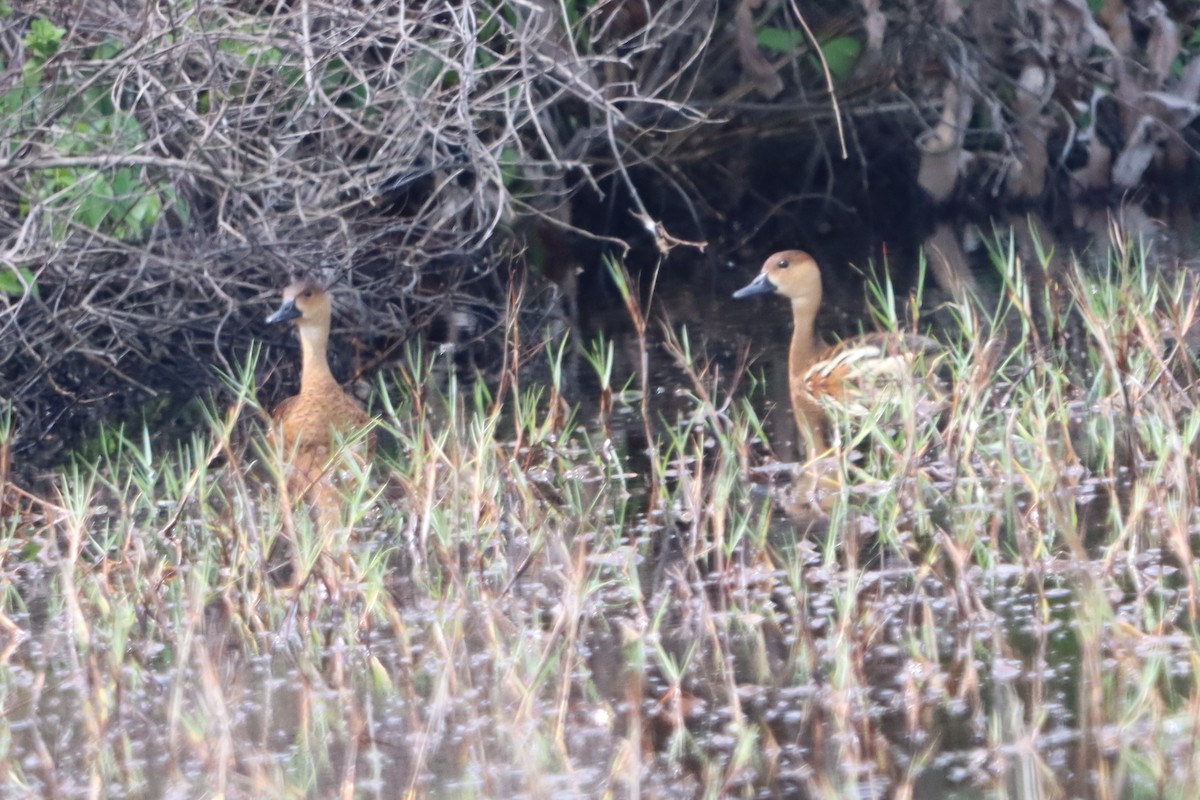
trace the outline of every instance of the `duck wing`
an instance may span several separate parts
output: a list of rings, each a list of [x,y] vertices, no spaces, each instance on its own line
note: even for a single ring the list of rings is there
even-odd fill
[[[802,385],[820,403],[853,417],[865,416],[881,401],[893,399],[899,394],[914,388],[937,399],[939,405],[945,393],[945,382],[938,374],[940,365],[947,355],[937,341],[921,335],[905,333],[875,333],[846,340],[830,349],[803,373]]]

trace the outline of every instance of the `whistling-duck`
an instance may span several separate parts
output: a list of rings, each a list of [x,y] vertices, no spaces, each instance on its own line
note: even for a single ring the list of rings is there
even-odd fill
[[[810,448],[809,456],[819,456],[828,449],[823,404],[862,412],[861,405],[873,389],[902,375],[909,377],[920,356],[936,352],[936,344],[926,337],[909,334],[874,334],[846,340],[831,348],[820,342],[813,331],[822,296],[820,271],[813,257],[804,251],[789,250],[776,253],[767,258],[755,279],[732,296],[739,299],[769,292],[779,294],[791,300],[794,322],[788,365],[790,395],[797,427]],[[935,356],[922,366],[932,366]]]
[[[301,377],[299,393],[280,402],[272,416],[281,437],[284,456],[295,470],[288,480],[290,489],[305,491],[323,476],[335,451],[336,436],[345,437],[367,425],[370,419],[360,403],[345,392],[333,377],[328,364],[326,352],[332,313],[331,301],[325,289],[315,281],[298,281],[284,290],[282,303],[278,310],[266,319],[267,324],[295,321],[301,344]]]

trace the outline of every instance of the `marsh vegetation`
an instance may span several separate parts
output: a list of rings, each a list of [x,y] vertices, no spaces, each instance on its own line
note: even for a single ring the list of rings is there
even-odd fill
[[[826,515],[803,496],[803,465],[778,462],[770,444],[792,436],[790,412],[764,398],[761,365],[748,366],[676,323],[635,325],[644,338],[547,346],[534,362],[511,361],[502,387],[462,381],[441,355],[410,349],[405,368],[381,378],[371,394],[381,445],[369,472],[346,481],[341,525],[325,528],[278,501],[274,456],[264,442],[253,358],[229,376],[191,437],[167,446],[143,430],[114,431],[96,459],[75,461],[38,494],[9,487],[2,537],[5,647],[1,661],[3,796],[593,796],[1190,797],[1197,775],[1197,434],[1195,360],[1183,340],[1198,307],[1187,276],[1157,275],[1134,247],[1099,274],[1077,268],[1038,303],[1050,313],[1035,324],[1020,267],[1002,247],[995,254],[1003,301],[993,310],[947,304],[954,398],[941,418],[889,414],[840,430],[839,488]],[[564,376],[579,367],[602,402],[571,400]],[[631,295],[632,314],[658,318]],[[903,296],[894,323],[909,324]]]

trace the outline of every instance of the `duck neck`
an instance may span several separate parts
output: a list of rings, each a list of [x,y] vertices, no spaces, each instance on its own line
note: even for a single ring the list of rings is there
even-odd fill
[[[792,393],[793,410],[797,426],[810,458],[821,456],[829,449],[824,430],[825,414],[807,389],[797,392],[797,382],[803,384],[806,371],[817,361],[822,349],[815,336],[815,323],[818,300],[814,304],[811,299],[801,298],[793,301],[794,327],[789,353],[789,373],[793,382]]]
[[[307,393],[336,382],[333,377],[328,364],[327,353],[328,329],[317,326],[304,326],[299,328],[302,354],[301,385],[301,394]]]
[[[789,353],[789,370],[791,375],[799,375],[816,361],[820,349],[814,334],[816,310],[811,303],[803,299],[793,300],[794,328]]]

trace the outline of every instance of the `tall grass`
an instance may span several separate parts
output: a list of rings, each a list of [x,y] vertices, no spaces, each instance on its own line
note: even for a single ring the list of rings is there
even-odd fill
[[[755,370],[708,354],[695,329],[652,324],[628,281],[623,294],[636,321],[637,366],[623,376],[611,341],[545,347],[542,367],[509,368],[500,394],[417,348],[397,373],[381,376],[373,398],[380,444],[369,470],[344,459],[338,524],[280,499],[278,456],[265,441],[252,352],[207,409],[207,425],[182,442],[164,443],[143,431],[111,431],[98,459],[76,462],[40,487],[1,486],[0,796],[610,796],[1191,797],[1198,761],[1197,602],[1195,361],[1183,342],[1198,307],[1188,280],[1157,273],[1132,246],[1099,272],[1074,266],[1033,299],[1012,250],[998,247],[1000,303],[946,308],[946,411],[925,413],[919,385],[905,386],[865,418],[835,419],[843,446],[817,477],[805,465],[773,466],[767,427],[759,416]],[[911,328],[912,314],[885,284],[875,296],[887,324]],[[567,376],[591,366],[600,397],[580,406]],[[0,418],[0,450],[12,433]]]

